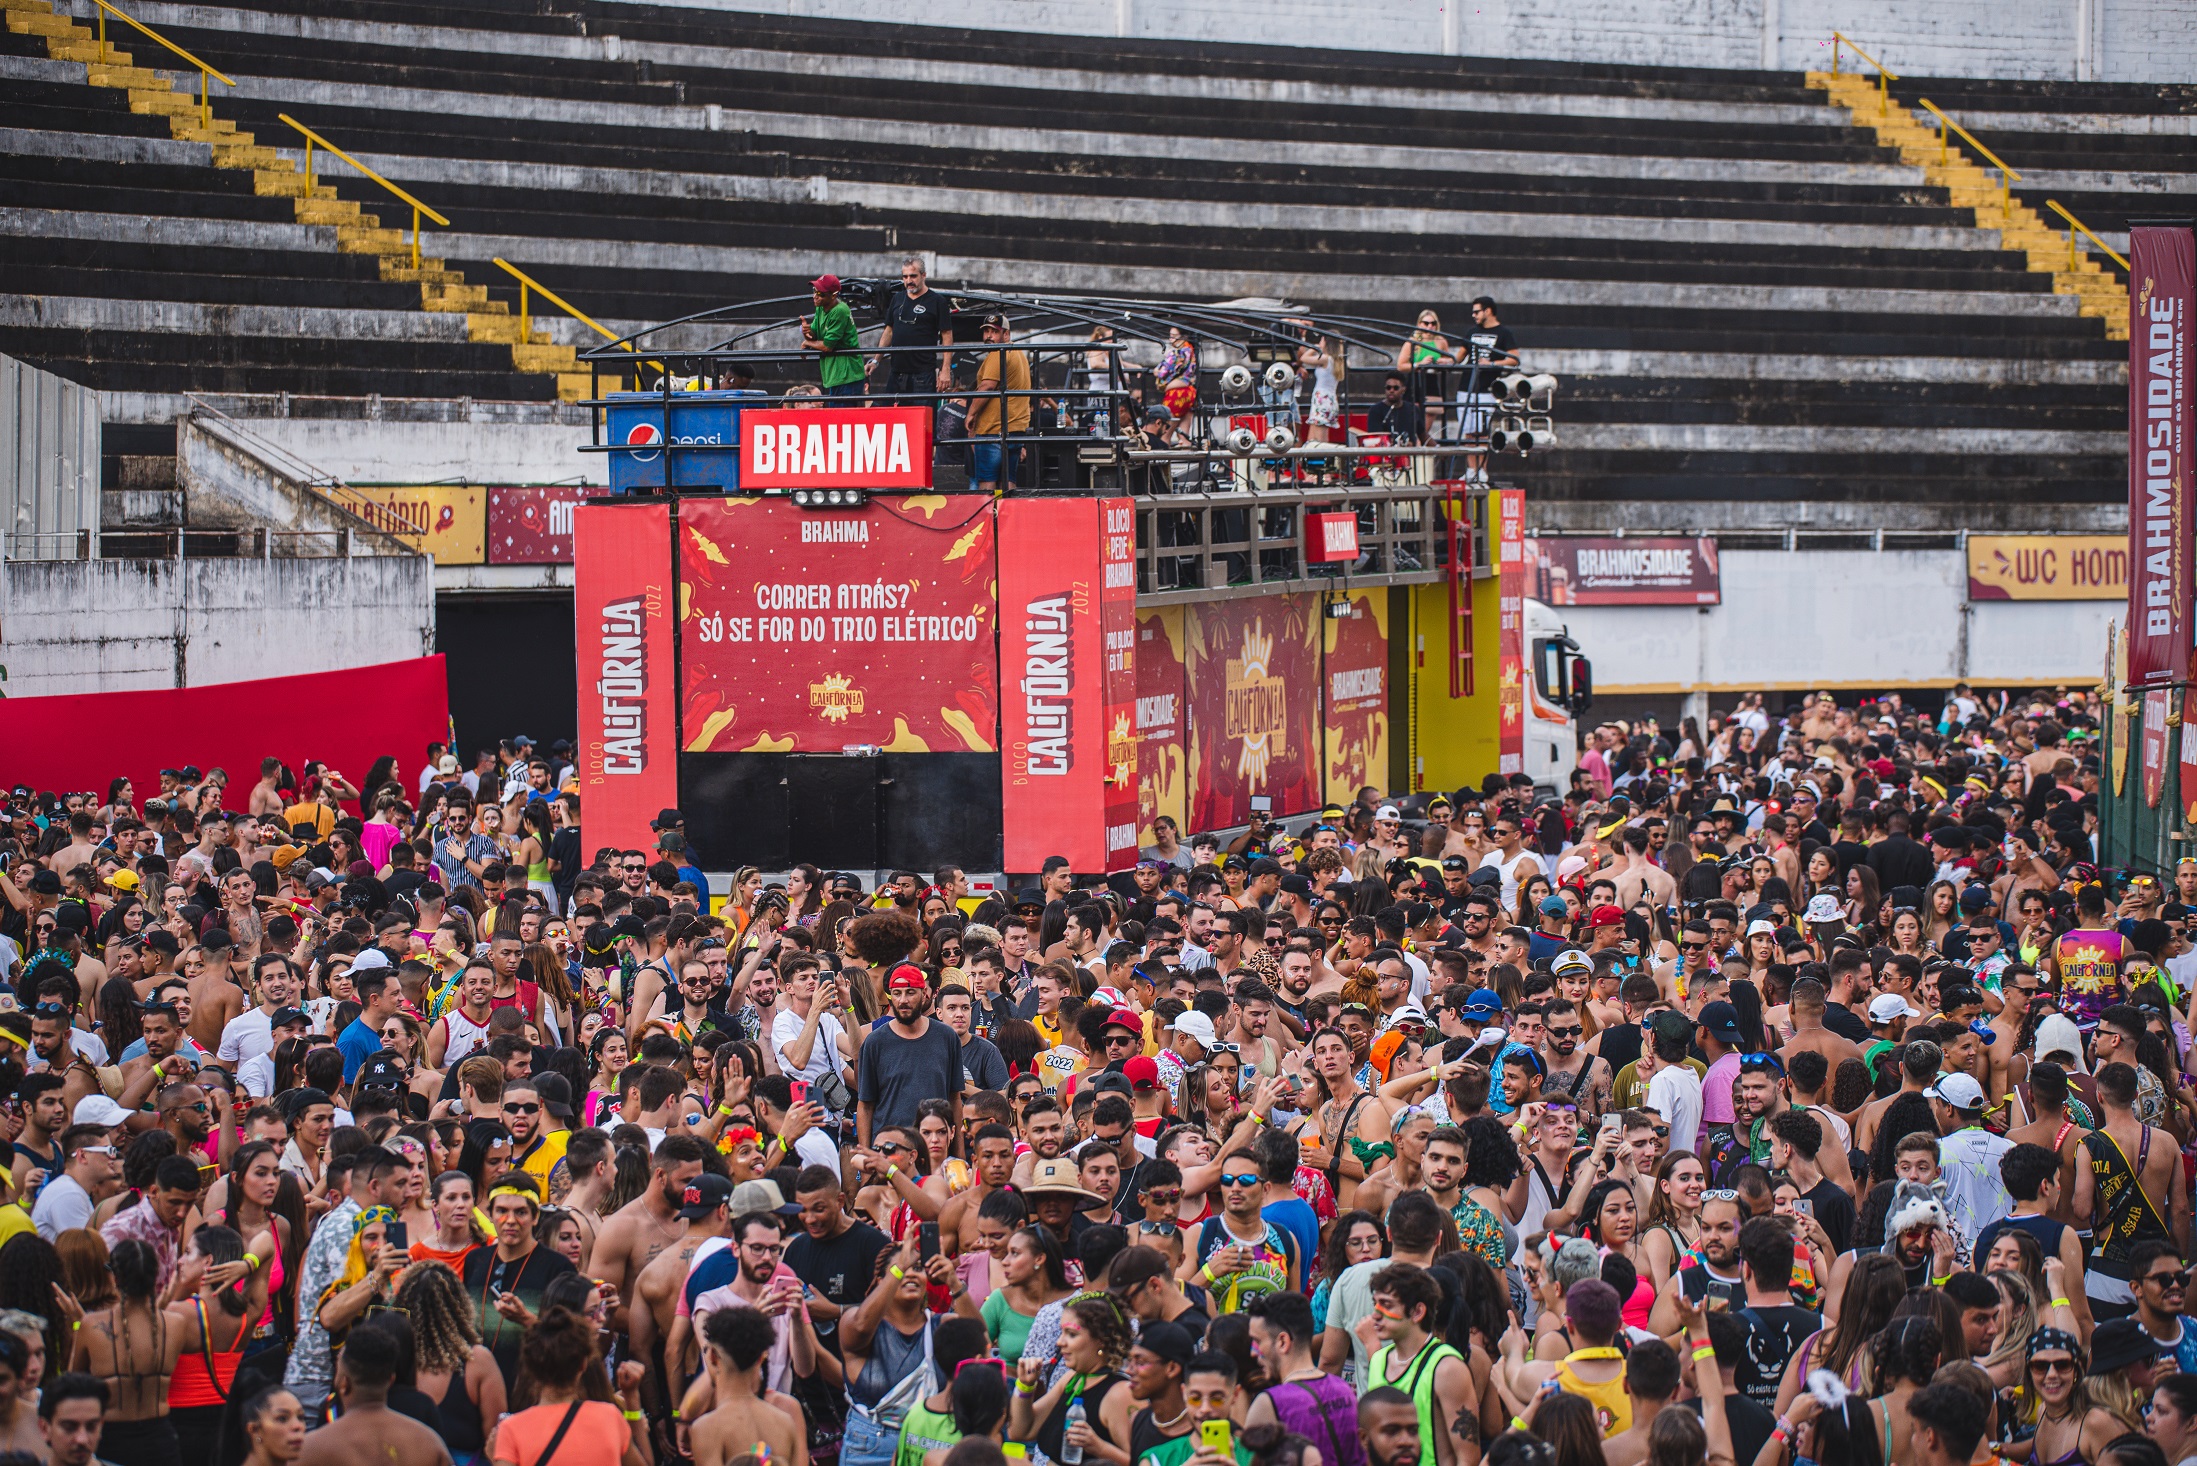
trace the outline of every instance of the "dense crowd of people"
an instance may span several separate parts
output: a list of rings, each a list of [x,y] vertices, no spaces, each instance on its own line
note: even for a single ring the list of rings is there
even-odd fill
[[[966,873],[731,872],[715,894],[671,809],[644,851],[588,844],[566,750],[516,740],[465,767],[438,747],[415,777],[387,758],[361,779],[269,758],[248,794],[195,767],[85,795],[15,790],[0,813],[0,1129],[13,1148],[0,1225],[0,1450],[71,1466],[452,1460],[530,1466],[1005,1466],[1788,1466],[1966,1466],[1990,1454],[2036,1466],[2179,1466],[2197,1456],[2197,1330],[2185,1322],[2197,1095],[2189,1078],[2197,858],[2164,874],[2099,868],[2093,709],[2080,695],[1985,700],[1959,689],[1941,714],[1819,697],[1774,717],[1754,698],[1706,727],[1604,726],[1561,797],[1508,778],[1184,839],[1164,818],[1134,870],[1101,878],[1052,859],[1024,888],[973,889]]]

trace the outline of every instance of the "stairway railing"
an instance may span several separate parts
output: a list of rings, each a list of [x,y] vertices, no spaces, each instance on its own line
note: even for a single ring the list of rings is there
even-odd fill
[[[2002,212],[2010,211],[2011,203],[2010,183],[2022,176],[1977,139],[1960,124],[1949,117],[1927,98],[1920,98],[1918,104],[1939,120],[1940,163],[1950,161],[1951,153],[1948,129],[1957,134],[1999,171],[2002,191]]]
[[[200,104],[202,130],[211,131],[209,80],[217,80],[233,89],[235,82],[175,43],[106,0],[91,0],[98,8],[98,57],[103,66],[109,54],[106,37],[106,16],[110,12],[196,69],[201,77]]]
[[[2069,231],[2069,248],[2070,270],[2076,268],[2080,257],[2075,238],[2077,232],[2088,238],[2126,271],[2131,269],[2130,262],[2055,200],[2046,199],[2047,207],[2065,219],[2071,227]]]
[[[1837,76],[1841,71],[1841,46],[1850,47],[1857,56],[1877,69],[1880,98],[1880,116],[1889,112],[1888,82],[1899,78],[1852,40],[1839,32],[1833,31],[1834,49],[1832,75]]]
[[[315,145],[338,157],[412,208],[412,267],[418,269],[421,257],[420,241],[421,221],[423,215],[444,227],[450,227],[450,221],[436,210],[385,178],[286,113],[278,115],[280,120],[307,138],[304,172],[307,198],[311,197],[314,184],[312,154]]]
[[[531,341],[530,308],[530,294],[538,294],[571,317],[610,341],[623,342],[628,352],[636,350],[630,342],[579,310],[553,291],[501,257],[492,257],[492,263],[517,280],[521,289],[519,309],[521,342]],[[652,366],[662,369],[662,363],[650,362]]]

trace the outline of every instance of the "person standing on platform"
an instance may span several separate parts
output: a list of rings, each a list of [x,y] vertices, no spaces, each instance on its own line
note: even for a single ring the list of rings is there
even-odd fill
[[[928,288],[924,263],[918,256],[906,259],[901,270],[902,288],[887,298],[885,327],[878,343],[880,348],[952,347],[951,311],[944,297]],[[950,389],[949,360],[938,355],[905,351],[870,359],[869,370],[884,375],[883,396],[895,403],[910,399],[916,394]]]
[[[1000,441],[1002,390],[1007,394],[1005,401],[1006,433],[1011,436],[1025,434],[1030,430],[1032,405],[1030,368],[1027,353],[1005,347],[1011,334],[1006,316],[993,313],[982,320],[982,338],[990,349],[980,367],[974,394],[968,399],[967,428],[971,440],[971,489],[992,492],[1014,484],[1021,444]]]
[[[803,349],[820,352],[819,369],[823,394],[829,398],[859,398],[866,383],[866,367],[859,353],[859,334],[850,308],[839,297],[841,282],[835,274],[825,273],[811,282],[814,312],[803,327]]]

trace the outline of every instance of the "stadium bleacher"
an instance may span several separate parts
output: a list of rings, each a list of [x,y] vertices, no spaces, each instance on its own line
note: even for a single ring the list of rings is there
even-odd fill
[[[1519,469],[1543,527],[2104,528],[2124,503],[2123,350],[2100,321],[1794,74],[1317,53],[811,21],[600,0],[482,0],[461,12],[407,0],[154,1],[132,12],[237,80],[213,95],[216,114],[297,162],[287,111],[452,218],[423,247],[510,313],[518,293],[490,261],[506,258],[615,331],[753,297],[797,294],[809,273],[891,274],[905,252],[930,253],[938,284],[1287,300],[1401,320],[1430,305],[1457,329],[1473,294],[1495,295],[1532,365],[1564,378],[1560,446]],[[255,193],[252,169],[228,168],[47,55],[43,36],[10,33],[0,67],[27,102],[0,133],[0,161],[22,202],[0,211],[6,250],[39,273],[0,296],[0,348],[110,389],[346,392],[543,400],[561,390],[554,371],[518,372],[511,349],[367,255],[339,253],[333,227],[298,222],[292,197]],[[1931,81],[1922,89],[2020,161],[2038,160],[2051,193],[2103,231],[2194,175],[2164,88]],[[386,194],[339,164],[320,166],[341,197],[396,221]],[[567,347],[591,343],[591,331],[536,304],[536,330]],[[89,166],[57,163],[56,133],[96,144]],[[7,0],[12,33],[48,0]],[[90,0],[58,0],[56,10],[88,20]]]

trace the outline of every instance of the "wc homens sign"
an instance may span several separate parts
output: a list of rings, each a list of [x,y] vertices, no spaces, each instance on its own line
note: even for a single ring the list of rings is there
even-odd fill
[[[753,410],[741,414],[741,488],[746,489],[843,488],[926,488],[932,486],[932,410],[926,407],[821,408]]]

